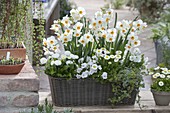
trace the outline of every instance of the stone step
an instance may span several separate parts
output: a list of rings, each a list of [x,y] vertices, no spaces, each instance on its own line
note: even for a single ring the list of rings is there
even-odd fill
[[[23,68],[19,74],[13,75],[0,75],[0,113],[20,113],[24,112],[26,113],[30,113],[31,109],[37,107],[37,106],[39,103],[39,96],[38,92],[39,88],[39,79],[32,67],[28,60],[26,62]]]
[[[32,67],[27,60],[26,63],[20,73],[16,75],[0,75],[0,92],[5,91],[21,91],[19,92],[26,91],[31,91],[38,92],[39,88],[39,81],[38,77],[34,71]]]
[[[21,108],[23,107],[19,108],[17,108],[13,107],[15,108],[10,107],[2,108],[0,106],[0,113],[31,113],[31,109],[33,108],[33,109],[37,107],[33,107]]]
[[[39,97],[38,93],[32,92],[0,92],[0,107],[6,107],[10,106],[17,107],[28,107],[37,106],[39,103]]]

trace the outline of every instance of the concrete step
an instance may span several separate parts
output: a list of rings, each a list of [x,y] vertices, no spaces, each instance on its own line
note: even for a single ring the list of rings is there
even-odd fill
[[[32,67],[30,63],[27,60],[26,63],[20,73],[15,75],[0,75],[0,113],[20,113],[22,112],[29,113],[30,110],[31,112],[31,108],[36,107],[39,103],[39,96],[38,92],[39,88],[39,79]]]
[[[0,75],[0,92],[7,91],[31,91],[38,92],[39,88],[39,79],[32,67],[28,61],[26,61],[26,62],[20,73],[16,75]]]

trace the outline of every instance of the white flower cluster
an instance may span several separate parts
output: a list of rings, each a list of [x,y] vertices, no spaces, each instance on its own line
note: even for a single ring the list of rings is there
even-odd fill
[[[102,68],[99,64],[98,66],[97,63],[98,58],[95,56],[92,57],[92,58],[88,56],[87,57],[86,61],[84,61],[84,58],[81,58],[77,61],[82,65],[78,68],[77,69],[77,73],[79,73],[75,76],[79,79],[82,78],[87,78],[89,76],[95,74],[93,73],[97,73],[98,70],[102,70]]]
[[[142,58],[142,54],[139,48],[134,48],[133,52],[131,52],[130,61],[137,62],[141,62]]]
[[[110,52],[107,50],[105,49],[107,48],[100,48],[102,49],[97,49],[96,51],[96,55],[102,57],[106,60],[114,59],[114,62],[117,62],[122,58],[121,53],[122,55],[122,51],[119,50],[115,52],[117,53],[114,55],[111,54],[110,56]],[[110,65],[112,62],[109,62]]]
[[[148,73],[152,75],[153,73],[153,78],[159,78],[157,77],[163,78],[167,78],[165,77],[170,78],[170,70],[167,69],[169,68],[160,68],[159,66],[153,69],[156,70],[154,71],[161,70],[161,72],[155,72],[157,73],[149,72],[151,73]]]
[[[158,66],[155,68],[154,67],[154,71],[156,71],[156,73],[152,72],[148,73],[151,75],[153,75],[151,76],[155,79],[159,78],[164,79],[170,79],[170,70],[167,68],[162,68]],[[161,79],[158,83],[159,86],[164,86],[164,83]]]
[[[41,64],[46,64],[49,59],[51,59],[51,65],[61,66],[60,65],[62,64],[62,60],[68,59],[69,60],[65,63],[68,65],[68,64],[72,64],[74,62],[70,60],[74,59],[78,59],[80,57],[78,56],[73,54],[69,51],[60,51],[62,50],[61,47],[60,42],[53,36],[50,37],[46,39],[45,37],[43,40],[43,46],[44,44],[43,50],[45,51],[44,54],[44,55],[48,57],[46,58],[44,57],[40,59]]]
[[[114,20],[114,13],[113,9],[108,9],[104,11],[97,11],[94,17],[91,21],[85,17],[86,12],[84,8],[80,7],[76,9],[72,9],[70,12],[70,17],[66,16],[59,20],[55,20],[53,24],[50,29],[57,35],[57,38],[52,36],[46,39],[43,39],[43,44],[45,53],[43,54],[48,57],[40,60],[43,65],[50,59],[52,65],[58,66],[62,65],[62,60],[66,60],[65,64],[67,65],[72,64],[76,62],[77,68],[77,73],[76,78],[86,78],[89,76],[102,71],[101,77],[106,80],[108,72],[104,72],[102,69],[102,64],[99,63],[100,58],[104,58],[105,61],[110,65],[115,63],[120,64],[118,63],[124,64],[124,59],[133,62],[140,63],[143,57],[141,51],[137,48],[141,43],[137,35],[141,30],[147,26],[146,23],[141,20],[130,21],[126,20],[118,21],[115,25],[111,24],[117,19]]]

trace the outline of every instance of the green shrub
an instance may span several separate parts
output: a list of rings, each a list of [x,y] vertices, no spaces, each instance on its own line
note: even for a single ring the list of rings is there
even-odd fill
[[[159,18],[161,13],[164,9],[164,7],[167,3],[166,0],[130,0],[128,4],[129,5],[132,7],[133,7],[139,11],[140,15],[143,20],[148,22],[149,23],[153,23],[157,22],[157,21]],[[130,4],[131,2],[131,6]]]

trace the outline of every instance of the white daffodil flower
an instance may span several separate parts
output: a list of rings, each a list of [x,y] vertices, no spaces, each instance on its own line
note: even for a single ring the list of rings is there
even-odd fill
[[[104,20],[102,19],[104,18],[98,17],[96,20],[98,28],[99,27],[103,26],[102,25]]]
[[[62,43],[66,43],[70,41],[71,41],[71,37],[67,34],[62,34],[61,37],[61,41]]]
[[[75,30],[79,32],[80,32],[83,26],[83,23],[78,22],[73,26],[74,30]]]
[[[93,30],[97,29],[97,22],[94,18],[89,26],[89,28],[93,29]]]
[[[73,17],[78,14],[78,11],[75,9],[71,9],[70,12],[71,17]]]
[[[138,47],[141,43],[141,41],[139,40],[135,40],[130,43],[135,47]]]
[[[60,32],[59,31],[61,27],[59,24],[52,24],[50,30],[52,30],[56,32]]]
[[[127,39],[132,42],[136,40],[138,40],[138,36],[135,36],[137,35],[133,32],[132,32],[128,35]]]
[[[74,30],[74,35],[72,36],[79,37],[80,37],[82,33],[82,32]]]
[[[109,42],[115,42],[116,38],[117,37],[112,36],[109,34],[108,36],[107,34],[106,41]]]
[[[81,17],[85,16],[86,14],[86,12],[84,8],[82,7],[78,7],[77,9],[80,16]]]
[[[114,10],[110,8],[106,10],[106,14],[110,16],[112,18],[114,14]]]
[[[104,22],[109,23],[110,23],[111,17],[110,19],[110,15],[106,14],[104,14],[103,17]]]
[[[67,28],[70,27],[71,23],[72,23],[69,18],[70,17],[66,16],[62,18],[64,19],[61,20],[62,25]]]
[[[131,51],[132,50],[132,46],[130,44],[126,44],[125,49]]]
[[[103,14],[104,13],[100,11],[96,11],[98,12],[95,12],[95,18],[102,18]]]
[[[94,41],[92,34],[91,35],[89,31],[87,34],[84,34],[84,38],[87,39],[88,43],[89,41],[92,42]]]
[[[117,30],[114,28],[110,29],[108,29],[107,32],[112,36],[116,37],[117,33]]]
[[[86,40],[83,36],[77,41],[80,43],[84,46],[88,43],[87,38]]]
[[[118,21],[116,25],[116,27],[118,30],[122,30],[124,27],[122,23],[123,22]]]
[[[47,46],[49,43],[49,46],[52,46],[57,44],[57,41],[54,36],[51,36],[47,38]]]

